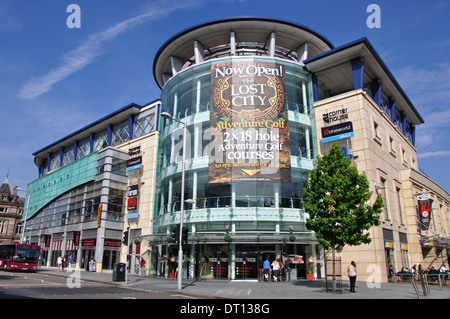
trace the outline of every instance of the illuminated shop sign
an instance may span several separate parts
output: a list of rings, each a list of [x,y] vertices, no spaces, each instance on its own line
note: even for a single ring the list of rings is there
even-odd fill
[[[128,198],[127,202],[127,206],[128,210],[135,210],[137,207],[137,198],[133,197],[135,198]]]
[[[78,247],[80,243],[80,238],[81,232],[79,231],[74,231],[73,234],[73,245]]]
[[[96,245],[96,239],[85,239],[87,240],[82,240],[82,248],[87,249],[95,249]]]
[[[211,69],[211,114],[210,119],[213,151],[210,152],[209,165],[209,183],[216,183],[256,181],[281,182],[291,182],[289,132],[287,111],[285,100],[284,78],[285,74],[284,66],[273,63],[266,63],[251,61],[231,62],[213,65]]]
[[[137,156],[139,157],[132,158],[128,160],[127,159],[126,166],[126,170],[127,172],[130,171],[141,168],[142,166],[142,156]]]
[[[322,136],[322,142],[324,143],[345,139],[350,138],[354,136],[352,122],[345,122],[335,125],[321,128]]]

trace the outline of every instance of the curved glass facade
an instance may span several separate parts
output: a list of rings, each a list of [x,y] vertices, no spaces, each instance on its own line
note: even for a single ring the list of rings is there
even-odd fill
[[[233,239],[234,247],[251,242],[270,245],[264,249],[282,255],[280,246],[290,234],[297,234],[297,244],[311,242],[315,238],[305,229],[306,217],[301,204],[302,196],[316,153],[310,79],[308,73],[297,63],[276,58],[256,57],[227,57],[194,65],[173,77],[165,86],[162,93],[162,111],[170,114],[175,120],[161,119],[161,149],[159,175],[159,193],[154,222],[154,234],[164,239],[180,221],[181,178],[184,130],[184,122],[187,126],[184,199],[193,199],[193,204],[184,204],[184,225],[190,232],[189,242],[215,243],[215,248],[206,249],[204,244],[200,255],[195,247],[185,248],[186,257],[205,259],[208,254],[215,256],[215,251],[221,251],[222,257],[236,257],[237,251],[230,252],[227,245],[218,245],[228,233]],[[251,121],[246,114],[254,114],[266,108],[257,106],[259,101],[277,107],[282,111],[273,118]],[[240,107],[240,115],[233,119],[233,113],[228,117],[218,111],[219,106],[213,95],[219,95],[222,99]],[[225,66],[237,72],[250,72],[252,76],[237,73],[238,79],[228,77],[223,90],[217,93],[220,76],[231,72]],[[276,85],[271,82],[274,74],[280,80],[281,99],[272,103]],[[161,259],[172,255],[168,250],[175,249],[175,245],[170,245],[158,254]],[[245,151],[225,152],[220,152],[231,146],[237,149],[242,147]],[[255,77],[265,72],[266,76],[262,82]],[[262,169],[243,169],[251,164]],[[241,139],[241,145],[231,143],[234,139]],[[263,177],[258,177],[265,169],[270,168]],[[235,269],[231,278],[235,280],[237,274]],[[164,276],[164,270],[160,269],[158,274]],[[280,70],[279,74],[272,70]]]
[[[187,124],[188,134],[186,142],[186,162],[185,199],[193,199],[193,205],[185,205],[192,217],[185,221],[199,231],[224,230],[224,222],[237,231],[265,230],[270,231],[288,230],[290,225],[299,231],[305,230],[303,213],[300,200],[310,171],[315,153],[313,133],[314,132],[312,114],[310,110],[311,95],[308,75],[299,64],[271,58],[222,58],[219,63],[260,62],[282,65],[284,69],[285,107],[287,111],[289,123],[290,166],[290,182],[276,181],[261,182],[260,180],[222,183],[211,180],[211,158],[214,154],[214,141],[211,137],[211,118],[212,114],[211,89],[211,68],[218,60],[193,66],[171,79],[163,89],[162,98],[162,112],[167,112]],[[181,185],[181,165],[183,149],[183,125],[179,122],[167,120],[161,127],[163,131],[161,171],[159,184],[161,188],[159,204],[156,213],[159,218],[155,229],[156,233],[165,233],[167,228],[177,223],[173,216],[180,211]],[[235,209],[233,213],[241,210],[246,212],[246,218],[233,219],[229,212],[230,208]],[[228,210],[228,214],[215,216],[214,211]],[[285,216],[287,211],[291,211],[290,217]],[[275,169],[273,174],[278,174],[280,170]]]

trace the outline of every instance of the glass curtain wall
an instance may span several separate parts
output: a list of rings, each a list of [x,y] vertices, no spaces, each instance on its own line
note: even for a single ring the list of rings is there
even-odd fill
[[[283,65],[285,72],[284,78],[285,100],[289,121],[289,131],[291,159],[290,182],[267,182],[211,183],[208,171],[209,156],[214,156],[213,144],[214,140],[211,136],[211,71],[212,63],[208,62],[197,65],[183,71],[168,82],[162,92],[162,112],[167,112],[177,119],[186,123],[188,128],[186,161],[185,199],[193,199],[195,203],[184,209],[246,208],[282,208],[301,209],[301,200],[311,168],[305,168],[301,161],[312,161],[316,154],[313,142],[314,122],[312,114],[310,80],[307,74],[300,65],[278,59],[262,58],[246,59],[253,61]],[[181,173],[183,125],[175,121],[161,119],[161,164],[159,199],[155,212],[156,217],[178,212],[180,208],[181,188]],[[196,224],[197,230],[206,229],[210,230],[215,228],[223,230],[223,223],[217,224],[211,223],[207,225]],[[169,227],[159,227],[156,222],[154,232],[161,234],[166,232]],[[253,229],[259,227],[254,223],[248,223],[248,228]],[[230,58],[221,60],[220,64],[235,61]],[[296,230],[304,230],[303,226],[296,225]],[[241,225],[247,225],[244,221]]]

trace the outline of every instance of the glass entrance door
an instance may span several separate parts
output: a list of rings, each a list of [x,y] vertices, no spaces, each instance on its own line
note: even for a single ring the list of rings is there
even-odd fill
[[[217,252],[215,258],[209,258],[209,262],[213,263],[212,264],[211,269],[211,273],[215,279],[228,279],[228,269],[229,259],[227,253]]]
[[[236,254],[235,263],[235,278],[238,280],[246,280],[250,279],[253,280],[258,279],[258,271],[257,260],[258,260],[256,252],[240,252]]]

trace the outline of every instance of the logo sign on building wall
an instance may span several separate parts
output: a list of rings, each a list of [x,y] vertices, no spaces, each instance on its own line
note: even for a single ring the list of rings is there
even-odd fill
[[[80,242],[80,236],[81,232],[79,231],[74,231],[73,234],[73,245],[75,246],[79,246]]]
[[[322,114],[323,118],[323,121],[328,124],[331,124],[335,122],[340,121],[346,120],[348,119],[348,115],[347,108],[342,108],[342,109],[325,113]]]
[[[129,197],[138,196],[138,185],[132,185],[127,187],[127,196]]]
[[[137,198],[128,198],[127,202],[127,206],[128,210],[135,210],[137,207]]]
[[[349,138],[354,136],[352,122],[345,122],[336,125],[324,127],[321,128],[322,136],[322,143],[326,143],[338,140],[345,139]]]
[[[132,158],[128,160],[127,159],[126,166],[126,170],[127,172],[130,171],[141,168],[142,166],[142,156],[137,156],[139,157]]]
[[[209,182],[214,183],[255,181],[282,182],[291,182],[289,132],[287,110],[285,101],[284,66],[273,63],[250,61],[215,64],[211,69],[211,109],[210,120],[213,150],[210,154],[209,161]]]
[[[430,192],[425,194],[418,194],[417,197],[418,203],[419,217],[422,228],[423,229],[428,229],[429,227],[431,215],[431,211],[432,201]]]

